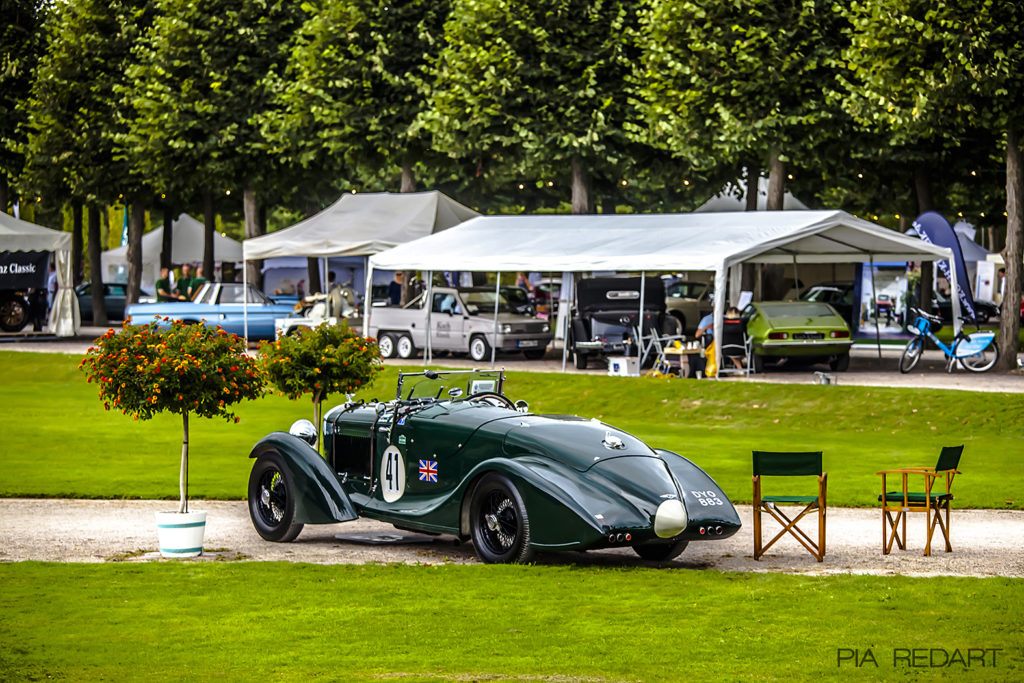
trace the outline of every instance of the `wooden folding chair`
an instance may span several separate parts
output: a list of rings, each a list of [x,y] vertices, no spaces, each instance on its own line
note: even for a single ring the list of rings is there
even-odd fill
[[[935,467],[911,467],[877,472],[882,478],[882,493],[879,497],[882,507],[883,537],[883,554],[889,554],[894,541],[901,550],[906,550],[906,517],[909,512],[927,512],[927,537],[924,555],[929,557],[932,539],[936,528],[940,529],[945,541],[945,552],[952,552],[949,536],[950,503],[953,499],[951,487],[954,477],[961,472],[957,470],[964,446],[943,447]],[[921,475],[924,481],[924,492],[909,491],[909,481],[912,475]],[[902,487],[900,491],[888,491],[886,475],[900,475]],[[936,481],[941,481],[938,492],[934,490]]]
[[[774,543],[787,533],[797,539],[818,561],[822,563],[826,548],[826,509],[827,473],[822,472],[822,452],[773,452],[753,451],[753,510],[754,532],[754,559],[758,560]],[[818,495],[762,495],[762,476],[784,477],[805,476],[816,476],[818,484]],[[766,544],[762,544],[761,511],[766,512],[783,526],[782,530]],[[818,520],[818,539],[816,543],[796,524],[807,515],[816,511]],[[779,509],[778,504],[793,504],[806,506],[792,519]]]

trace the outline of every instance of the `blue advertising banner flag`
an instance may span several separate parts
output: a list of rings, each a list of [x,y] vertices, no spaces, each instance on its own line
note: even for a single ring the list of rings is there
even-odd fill
[[[975,320],[975,314],[973,298],[968,279],[966,266],[960,243],[954,231],[948,221],[939,213],[932,211],[921,214],[914,222],[913,227],[923,241],[952,249],[954,257],[952,267],[956,268],[957,294],[964,317],[970,320]],[[952,283],[950,262],[945,260],[937,262],[945,277]],[[922,307],[926,306],[926,302],[922,302]]]

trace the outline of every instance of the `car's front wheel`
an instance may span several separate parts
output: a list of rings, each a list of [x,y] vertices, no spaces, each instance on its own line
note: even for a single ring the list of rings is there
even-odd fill
[[[258,534],[266,540],[277,542],[288,542],[294,540],[302,530],[303,524],[294,524],[295,504],[295,487],[291,474],[280,455],[275,452],[257,458],[250,475],[248,490],[248,503],[251,520]]]
[[[476,554],[484,563],[527,563],[533,555],[533,549],[530,545],[530,524],[525,505],[516,487],[507,477],[497,474],[489,474],[484,477],[475,488],[470,508],[470,529]]]
[[[471,340],[469,346],[469,353],[472,360],[477,362],[481,362],[490,357],[490,346],[484,337],[480,335],[475,335]]]
[[[634,552],[640,557],[645,560],[654,561],[669,561],[680,555],[687,547],[689,541],[682,540],[672,543],[664,543],[637,545],[633,546]]]
[[[9,295],[0,298],[0,327],[6,332],[17,332],[24,328],[29,319],[29,303],[23,298],[16,295]]]

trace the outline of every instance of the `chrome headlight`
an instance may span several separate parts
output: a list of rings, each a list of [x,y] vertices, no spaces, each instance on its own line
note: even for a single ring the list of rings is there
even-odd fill
[[[314,424],[310,421],[306,419],[301,419],[294,422],[288,430],[290,434],[299,438],[315,448],[317,443],[317,432]]]
[[[546,333],[550,331],[550,326],[547,322],[542,325],[542,332]]]
[[[503,324],[500,329],[503,334],[510,334],[512,331],[512,325],[510,324]]]

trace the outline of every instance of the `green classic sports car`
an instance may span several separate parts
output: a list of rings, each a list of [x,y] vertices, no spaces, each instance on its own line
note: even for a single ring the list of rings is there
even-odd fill
[[[849,365],[849,353],[853,342],[850,330],[843,318],[829,304],[807,301],[790,302],[755,302],[748,305],[742,315],[752,347],[754,369],[760,372],[766,360],[780,361],[787,358],[798,358],[811,362],[826,362],[833,371],[845,371]]]
[[[503,371],[424,372],[399,375],[397,397],[387,402],[347,402],[328,411],[323,418],[323,456],[316,449],[317,432],[310,421],[299,420],[288,433],[274,432],[257,443],[249,457],[256,459],[249,479],[248,504],[254,528],[265,540],[293,541],[305,524],[327,524],[367,517],[393,524],[398,528],[471,540],[480,559],[487,563],[528,562],[536,550],[581,550],[629,546],[643,559],[663,561],[678,556],[690,541],[725,539],[741,527],[732,503],[710,477],[690,461],[675,453],[650,447],[629,434],[601,422],[572,416],[531,414],[524,401],[513,402],[503,394]]]

